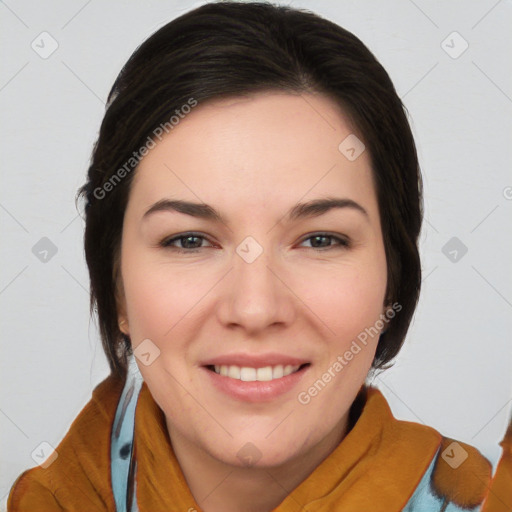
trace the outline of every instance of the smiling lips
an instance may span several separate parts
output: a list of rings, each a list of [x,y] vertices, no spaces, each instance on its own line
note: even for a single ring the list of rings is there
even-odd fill
[[[302,365],[284,365],[266,366],[258,368],[249,367],[245,366],[241,367],[236,365],[214,365],[214,371],[218,374],[222,376],[240,380],[246,382],[252,382],[257,381],[261,382],[270,381],[284,377],[296,372],[300,367]]]
[[[297,386],[310,366],[310,362],[304,359],[295,358],[280,354],[249,355],[245,354],[234,354],[217,357],[204,362],[201,367],[205,369],[210,380],[218,390],[234,399],[250,402],[261,402],[270,401],[290,391]]]

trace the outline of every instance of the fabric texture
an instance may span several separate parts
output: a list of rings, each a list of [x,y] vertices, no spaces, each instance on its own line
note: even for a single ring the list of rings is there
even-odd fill
[[[354,426],[335,450],[276,508],[275,512],[315,511],[374,512],[478,511],[485,499],[485,512],[503,512],[512,510],[507,507],[506,494],[512,486],[510,432],[503,444],[504,454],[491,488],[491,465],[475,448],[443,437],[432,428],[415,423],[395,420],[381,391],[371,387],[362,389],[365,401],[362,411]],[[43,511],[116,511],[111,479],[111,438],[114,420],[123,391],[124,383],[111,375],[95,389],[91,400],[75,420],[67,434],[57,448],[58,458],[45,469],[38,467],[24,472],[13,485],[8,502],[8,512]],[[136,504],[141,512],[202,511],[191,494],[173,450],[167,431],[164,414],[154,401],[146,385],[142,383],[135,413],[134,451],[136,458]]]
[[[510,418],[509,425],[505,436],[503,440],[500,444],[502,448],[502,456],[499,462],[482,510],[484,512],[512,512],[512,418]]]

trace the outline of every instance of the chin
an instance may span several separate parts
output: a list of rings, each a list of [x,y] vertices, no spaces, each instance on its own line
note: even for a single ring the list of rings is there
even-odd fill
[[[210,438],[202,440],[202,448],[213,458],[225,464],[239,468],[276,468],[303,456],[305,451],[313,445],[319,442],[316,438],[318,433],[312,439],[313,434],[301,432],[299,436],[291,436],[289,432],[268,434],[270,429],[264,431],[256,432],[237,430],[245,434],[237,435],[233,438],[225,439],[221,442],[217,439]]]

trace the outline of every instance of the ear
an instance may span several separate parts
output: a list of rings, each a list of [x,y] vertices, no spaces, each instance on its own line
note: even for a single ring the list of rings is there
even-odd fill
[[[119,329],[123,334],[128,335],[130,334],[129,329],[129,325],[128,318],[124,310],[119,310],[119,305],[118,307],[118,323]]]
[[[126,300],[125,296],[123,283],[121,274],[117,272],[116,280],[115,297],[119,330],[125,335],[129,335],[129,325],[126,304]]]

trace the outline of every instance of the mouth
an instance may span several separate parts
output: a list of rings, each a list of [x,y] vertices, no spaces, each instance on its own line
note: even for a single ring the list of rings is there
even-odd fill
[[[300,371],[309,366],[309,363],[298,365],[281,365],[265,366],[256,368],[247,366],[227,365],[207,365],[206,368],[220,376],[245,382],[268,382],[283,378]]]
[[[279,398],[286,399],[295,399],[290,396],[294,389],[298,392],[299,385],[310,368],[311,363],[287,359],[285,364],[281,357],[273,361],[267,361],[245,360],[238,358],[237,364],[232,364],[236,361],[209,361],[201,367],[212,389],[219,391],[221,395],[239,401],[253,403],[270,402]]]

